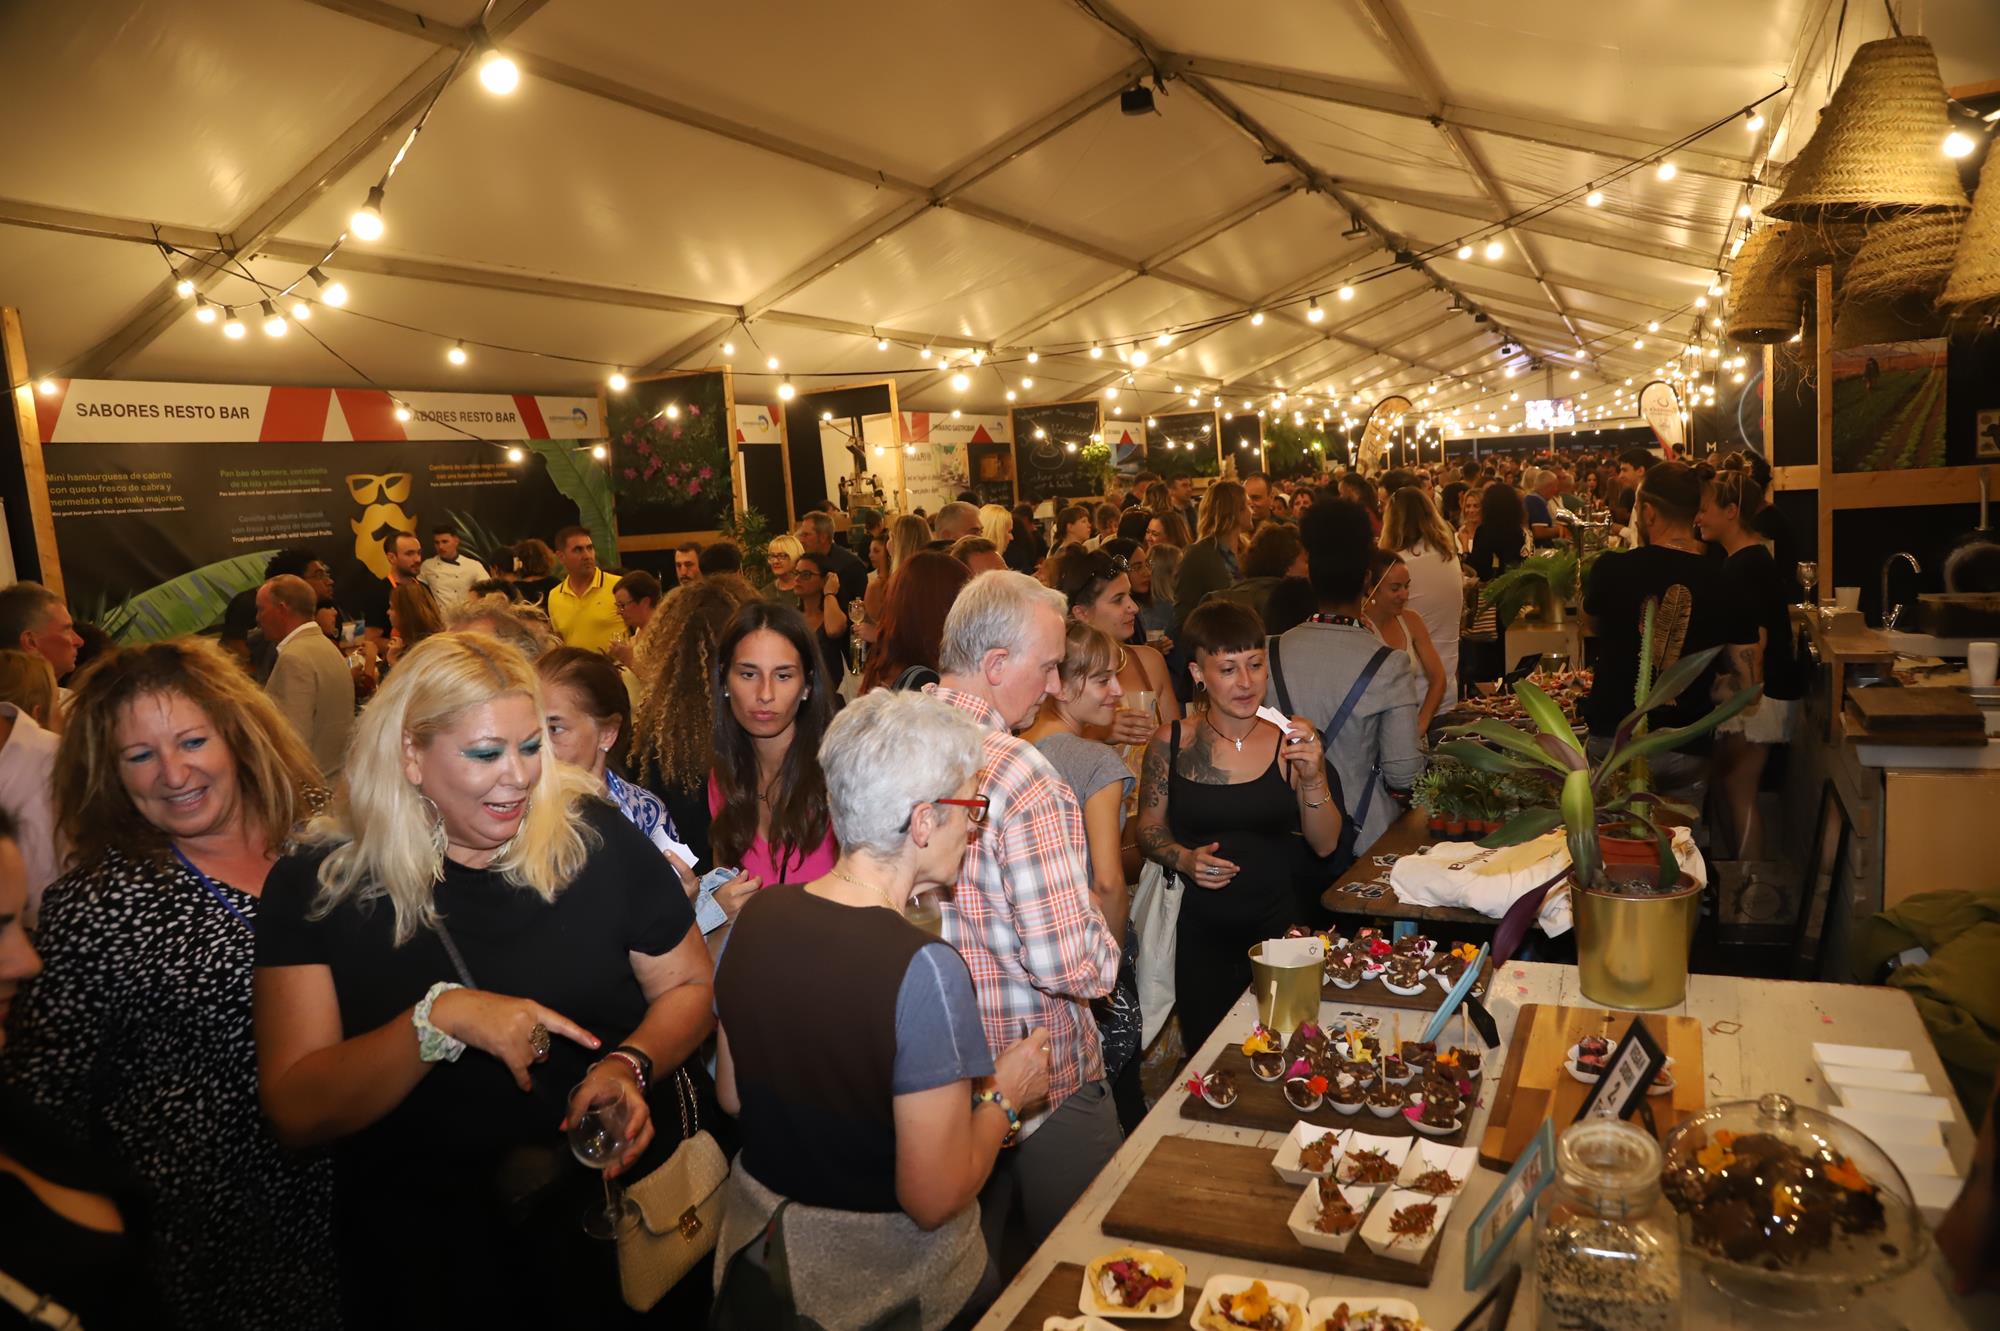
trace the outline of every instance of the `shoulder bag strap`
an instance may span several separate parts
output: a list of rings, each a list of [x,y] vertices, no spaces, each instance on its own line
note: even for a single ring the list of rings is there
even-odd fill
[[[1325,737],[1330,739],[1349,718],[1358,702],[1393,650],[1385,644],[1378,647],[1354,682],[1325,732]],[[1365,822],[1379,778],[1379,765],[1369,772],[1362,796],[1350,818],[1358,829]]]
[[[1268,641],[1268,655],[1271,678],[1280,708],[1288,717],[1294,715],[1292,705],[1282,671],[1280,637],[1274,634]]]

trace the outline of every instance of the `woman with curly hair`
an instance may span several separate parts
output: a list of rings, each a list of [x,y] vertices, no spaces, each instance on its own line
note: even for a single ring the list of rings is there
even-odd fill
[[[740,607],[760,599],[755,589],[739,576],[717,575],[676,589],[665,598],[640,640],[636,654],[642,668],[642,699],[633,728],[631,766],[635,781],[661,798],[701,869],[709,863],[706,783],[714,759],[709,679],[714,667],[716,646]]]

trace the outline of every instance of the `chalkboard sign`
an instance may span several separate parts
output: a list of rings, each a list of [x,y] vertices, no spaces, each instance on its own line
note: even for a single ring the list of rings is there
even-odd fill
[[[1263,418],[1254,412],[1225,416],[1221,425],[1221,447],[1224,456],[1233,459],[1236,475],[1240,477],[1254,471],[1262,471]]]
[[[1017,488],[1022,502],[1077,497],[1096,492],[1096,485],[1083,477],[1078,466],[1081,454],[1100,430],[1099,402],[1092,400],[1016,408],[1011,414]]]
[[[1215,476],[1219,474],[1218,447],[1219,420],[1213,409],[1161,415],[1152,418],[1146,430],[1146,467],[1168,481],[1181,476]]]

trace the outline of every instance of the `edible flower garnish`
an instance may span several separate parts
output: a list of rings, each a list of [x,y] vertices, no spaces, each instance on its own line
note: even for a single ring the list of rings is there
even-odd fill
[[[1706,1172],[1718,1173],[1734,1164],[1737,1159],[1729,1149],[1735,1138],[1735,1134],[1728,1130],[1717,1130],[1712,1136],[1711,1141],[1696,1152],[1696,1160]]]
[[[1848,1158],[1836,1157],[1833,1163],[1824,1166],[1822,1171],[1826,1178],[1847,1190],[1860,1192],[1873,1190],[1873,1186],[1860,1172]]]
[[[1273,1034],[1260,1025],[1243,1043],[1241,1048],[1246,1057],[1259,1053],[1278,1052],[1279,1047]]]
[[[1267,1287],[1260,1281],[1253,1281],[1249,1288],[1232,1300],[1229,1310],[1230,1317],[1247,1325],[1255,1325],[1269,1316],[1271,1309],[1271,1299]]]
[[[1198,1096],[1202,1095],[1204,1087],[1204,1079],[1202,1074],[1197,1070],[1186,1084],[1186,1090],[1192,1095]]]
[[[1307,1082],[1308,1089],[1315,1095],[1323,1095],[1328,1088],[1329,1084],[1326,1078],[1322,1075],[1314,1075]]]
[[[1468,943],[1460,943],[1451,949],[1449,955],[1462,959],[1469,964],[1478,954],[1478,948]]]
[[[1391,954],[1394,946],[1387,940],[1377,936],[1368,942],[1368,952],[1371,957],[1381,957]]]
[[[1310,1075],[1311,1070],[1309,1065],[1305,1059],[1299,1058],[1294,1061],[1287,1072],[1287,1077],[1300,1078]]]
[[[1297,1035],[1300,1040],[1311,1041],[1319,1039],[1321,1035],[1320,1029],[1315,1023],[1307,1022],[1298,1027]]]

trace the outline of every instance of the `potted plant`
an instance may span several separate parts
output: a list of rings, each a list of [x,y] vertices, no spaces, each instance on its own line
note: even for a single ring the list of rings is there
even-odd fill
[[[1681,1002],[1685,995],[1687,952],[1699,906],[1700,888],[1679,870],[1665,814],[1692,818],[1696,812],[1645,788],[1637,766],[1654,755],[1675,750],[1744,710],[1760,696],[1760,687],[1745,688],[1690,725],[1647,732],[1647,715],[1673,701],[1700,678],[1721,649],[1716,647],[1684,657],[1662,673],[1614,733],[1607,755],[1594,765],[1556,702],[1526,679],[1514,688],[1537,733],[1532,736],[1491,718],[1453,729],[1439,753],[1475,770],[1506,778],[1530,778],[1544,794],[1480,842],[1487,849],[1518,845],[1561,828],[1565,834],[1571,867],[1515,901],[1497,931],[1493,955],[1500,962],[1512,955],[1550,890],[1569,879],[1576,925],[1581,987],[1586,998],[1611,1007],[1658,1008]],[[1602,841],[1605,827],[1642,829],[1651,838],[1653,853],[1644,865],[1607,864]],[[1642,651],[1650,652],[1654,606],[1648,605]]]
[[[1567,604],[1578,593],[1578,556],[1572,549],[1529,556],[1488,582],[1481,592],[1481,603],[1494,606],[1501,626],[1511,624],[1529,603],[1537,601],[1544,606],[1549,623],[1559,626],[1565,622]]]
[[[1444,761],[1431,763],[1412,785],[1411,795],[1413,804],[1425,812],[1429,831],[1433,835],[1442,835],[1445,830],[1448,789],[1452,774],[1459,769],[1457,764]]]

